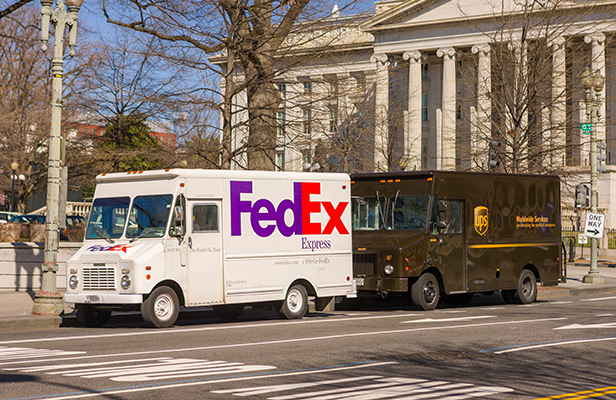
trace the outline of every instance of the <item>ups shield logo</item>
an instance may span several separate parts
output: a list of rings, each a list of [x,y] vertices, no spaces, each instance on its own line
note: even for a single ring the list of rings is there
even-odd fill
[[[477,233],[482,236],[487,232],[488,228],[488,208],[483,206],[479,206],[474,209],[474,226]]]

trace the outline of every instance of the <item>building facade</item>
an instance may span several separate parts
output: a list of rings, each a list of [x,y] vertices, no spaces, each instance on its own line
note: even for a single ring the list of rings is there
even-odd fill
[[[330,170],[347,172],[430,169],[544,173],[555,173],[562,176],[563,204],[570,204],[562,210],[574,226],[573,187],[590,180],[590,136],[580,126],[588,122],[585,90],[580,81],[585,69],[605,77],[605,84],[601,89],[600,120],[592,126],[605,148],[607,171],[598,177],[598,207],[607,213],[607,228],[616,228],[616,166],[616,41],[612,40],[616,31],[616,2],[579,0],[536,2],[465,0],[392,0],[375,3],[375,13],[359,18],[341,17],[335,14],[324,35],[339,35],[343,44],[332,48],[330,52],[294,65],[280,73],[276,83],[283,99],[277,114],[277,166],[285,170]],[[232,142],[239,147],[246,139],[245,132],[236,130]],[[243,168],[246,160],[238,159],[234,168]],[[246,114],[236,113],[237,118],[246,118]],[[238,109],[243,105],[238,95]],[[569,220],[563,219],[565,228]]]

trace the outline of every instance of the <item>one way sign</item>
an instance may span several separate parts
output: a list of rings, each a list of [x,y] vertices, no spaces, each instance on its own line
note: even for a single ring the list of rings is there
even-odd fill
[[[587,237],[599,239],[603,237],[604,228],[605,224],[605,215],[598,213],[587,212],[586,217],[584,233]]]

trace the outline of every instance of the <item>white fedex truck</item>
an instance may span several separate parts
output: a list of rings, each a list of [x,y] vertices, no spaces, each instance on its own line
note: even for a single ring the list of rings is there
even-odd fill
[[[309,295],[314,296],[317,310],[322,310],[337,296],[356,297],[356,287],[353,279],[350,196],[350,179],[344,174],[169,169],[165,170],[104,174],[97,176],[97,185],[82,247],[67,263],[67,285],[66,302],[75,303],[78,320],[86,326],[102,326],[108,321],[112,310],[140,310],[144,319],[150,326],[167,327],[176,321],[180,306],[212,306],[219,317],[229,319],[239,316],[245,304],[273,305],[280,316],[291,319],[303,317],[307,311]]]

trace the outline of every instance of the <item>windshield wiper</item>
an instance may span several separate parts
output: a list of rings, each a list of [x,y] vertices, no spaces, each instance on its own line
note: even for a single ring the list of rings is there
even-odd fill
[[[147,231],[145,228],[139,235],[135,236],[130,239],[129,238],[129,243],[131,243],[140,238],[150,233],[151,233],[151,231]]]
[[[108,243],[112,244],[115,242],[103,231],[98,229],[96,226],[92,225],[92,228],[104,238]]]

